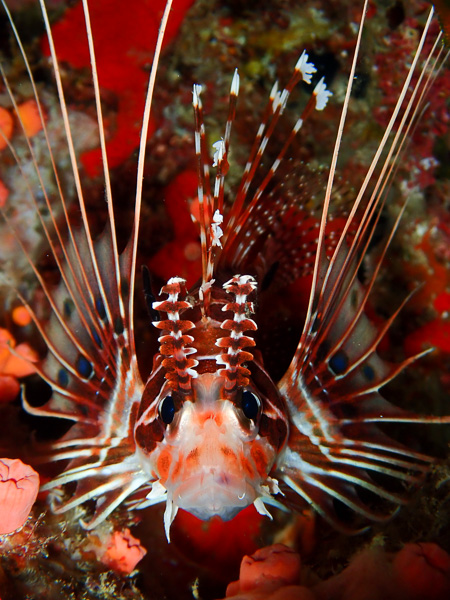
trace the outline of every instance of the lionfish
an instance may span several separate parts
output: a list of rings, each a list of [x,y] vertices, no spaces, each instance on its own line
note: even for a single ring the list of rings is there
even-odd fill
[[[122,504],[134,509],[166,502],[164,521],[167,538],[179,507],[206,521],[216,514],[227,521],[252,503],[258,512],[271,516],[266,504],[296,509],[310,504],[327,522],[348,532],[352,527],[337,508],[344,505],[354,516],[370,522],[386,520],[404,501],[404,494],[392,489],[388,481],[398,481],[404,488],[421,480],[433,459],[392,439],[378,426],[382,423],[449,423],[449,417],[422,416],[396,406],[385,399],[379,390],[421,355],[411,357],[396,365],[381,359],[377,349],[408,297],[381,326],[370,322],[366,308],[384,257],[405,208],[401,208],[367,281],[362,282],[358,275],[381,217],[389,185],[434,78],[446,59],[440,34],[419,68],[433,15],[432,8],[393,113],[348,215],[334,241],[327,233],[339,151],[353,84],[368,1],[365,1],[318,226],[314,229],[293,194],[282,194],[283,181],[276,179],[303,124],[313,110],[323,110],[331,94],[322,78],[270,167],[263,166],[267,148],[295,86],[301,81],[309,85],[316,68],[303,51],[285,88],[273,87],[233,201],[224,194],[231,138],[239,90],[239,71],[232,77],[228,117],[222,139],[214,144],[215,178],[211,181],[200,84],[193,87],[202,271],[201,279],[190,291],[175,271],[152,304],[159,345],[148,380],[142,380],[135,351],[134,306],[136,267],[147,131],[163,38],[173,1],[167,0],[151,68],[140,142],[133,231],[126,249],[119,254],[95,54],[87,0],[83,0],[89,43],[109,218],[101,236],[94,241],[87,212],[58,61],[44,0],[40,0],[81,214],[81,227],[75,227],[63,195],[56,202],[42,188],[43,201],[30,189],[39,221],[61,278],[56,288],[47,282],[6,212],[2,213],[29,262],[51,311],[47,322],[20,291],[16,293],[29,312],[49,351],[36,370],[52,389],[52,397],[41,407],[32,406],[23,395],[24,410],[34,415],[68,419],[74,423],[59,441],[51,443],[49,461],[65,461],[68,466],[41,489],[52,490],[52,509],[60,514],[95,499],[95,513],[82,526],[93,529]],[[312,280],[303,327],[285,372],[275,381],[266,369],[256,342],[264,316],[258,313],[258,299],[275,274],[292,282],[299,276],[300,267]],[[27,58],[9,11],[2,0],[25,63],[46,136],[44,111]],[[17,105],[3,69],[3,79],[18,117]],[[7,142],[20,168],[21,159]],[[261,181],[255,186],[255,176],[262,171]],[[63,217],[56,217],[58,201]],[[369,184],[378,168],[375,185]],[[33,158],[33,144],[26,140]]]

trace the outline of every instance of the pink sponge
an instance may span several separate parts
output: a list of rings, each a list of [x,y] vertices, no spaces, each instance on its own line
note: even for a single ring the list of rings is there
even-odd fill
[[[298,583],[300,575],[300,569],[301,565],[300,556],[291,549],[281,544],[276,544],[259,550],[251,556],[246,556],[242,561],[240,571],[240,589],[243,591],[259,587],[269,588]]]
[[[406,545],[395,557],[393,563],[394,572],[398,582],[398,587],[405,590],[408,600],[441,600],[445,598],[450,598],[450,556],[435,543],[415,543]]]
[[[7,534],[13,532],[24,524],[36,499],[39,487],[39,475],[29,466],[18,459],[1,458],[0,461],[0,534]]]
[[[281,544],[276,544],[259,550],[251,556],[245,556],[242,561],[239,581],[233,582],[227,586],[226,597],[236,600],[314,600],[313,594],[303,586],[298,585],[300,581],[300,569],[301,565],[300,556],[290,548]]]

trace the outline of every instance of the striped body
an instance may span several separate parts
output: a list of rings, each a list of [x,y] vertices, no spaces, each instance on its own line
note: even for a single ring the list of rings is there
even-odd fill
[[[140,149],[133,234],[124,252],[119,254],[98,81],[94,68],[93,79],[104,169],[108,222],[102,235],[93,241],[62,83],[46,10],[42,5],[81,217],[81,228],[75,228],[60,188],[61,219],[56,218],[55,200],[43,189],[44,200],[30,189],[33,205],[62,281],[55,289],[46,281],[6,210],[4,217],[36,277],[50,309],[48,323],[18,289],[16,294],[28,309],[49,351],[37,370],[53,389],[51,400],[37,408],[23,399],[25,409],[33,415],[51,416],[75,421],[66,435],[49,447],[48,461],[68,461],[68,467],[42,488],[53,491],[53,510],[63,513],[94,498],[96,510],[83,525],[93,529],[124,503],[135,509],[166,501],[165,524],[167,537],[179,506],[205,520],[217,514],[227,520],[252,503],[261,514],[269,514],[265,503],[296,508],[310,504],[328,521],[347,532],[358,529],[359,522],[342,521],[335,506],[343,504],[361,520],[385,520],[405,499],[378,480],[396,480],[408,486],[421,480],[432,459],[391,439],[377,426],[380,422],[445,423],[449,418],[422,416],[400,409],[383,398],[380,389],[418,356],[393,365],[382,360],[376,350],[402,306],[382,325],[374,325],[367,316],[368,301],[387,250],[403,213],[403,207],[388,233],[368,279],[362,283],[358,276],[377,228],[389,185],[412,125],[418,119],[435,73],[447,60],[438,40],[427,56],[420,56],[432,18],[432,12],[386,131],[348,215],[331,220],[336,164],[360,46],[358,37],[320,219],[313,219],[300,192],[300,180],[289,173],[289,156],[295,140],[313,110],[323,111],[331,95],[322,77],[269,167],[263,160],[293,90],[301,80],[308,86],[316,69],[303,51],[285,88],[273,87],[240,182],[230,201],[225,198],[225,183],[239,89],[238,71],[232,76],[227,124],[211,160],[207,146],[200,86],[194,84],[195,147],[198,169],[199,234],[201,242],[202,279],[191,291],[185,290],[185,281],[174,272],[151,308],[160,316],[152,323],[159,333],[159,345],[148,380],[143,382],[136,358],[134,322],[134,295],[146,138],[161,46],[171,6],[167,2],[151,70]],[[274,309],[284,307],[282,295],[302,277],[311,282],[307,298],[297,302],[306,306],[303,329],[281,377],[271,379],[257,342],[277,324]],[[30,69],[29,75],[45,132],[44,113]],[[76,482],[76,491],[62,496],[58,488]],[[365,500],[367,492],[381,500],[379,505]],[[91,60],[95,68],[95,45],[90,37]],[[88,5],[84,0],[87,31],[90,27]],[[214,182],[210,176],[210,162],[215,170]],[[292,178],[291,189],[284,180]]]

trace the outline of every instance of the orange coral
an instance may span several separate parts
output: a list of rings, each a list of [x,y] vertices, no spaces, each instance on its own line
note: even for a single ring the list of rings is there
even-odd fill
[[[32,363],[37,361],[38,357],[28,344],[24,343],[16,346],[14,338],[8,330],[0,328],[0,402],[8,402],[15,399],[20,390],[20,385],[17,379],[32,374],[35,370]],[[11,350],[14,349],[14,354]]]
[[[199,238],[199,226],[193,222],[192,215],[198,221],[197,175],[195,171],[187,170],[178,174],[174,179],[165,189],[164,193],[166,209],[173,225],[174,239],[165,244],[149,261],[148,265],[152,273],[166,280],[175,273],[186,279],[188,289],[201,277],[201,260],[200,262],[201,248]]]
[[[436,318],[406,336],[404,342],[404,348],[409,355],[417,354],[428,348],[432,347],[437,348],[443,352],[450,353],[450,323],[444,321],[440,318]]]
[[[29,325],[31,322],[31,316],[29,312],[25,306],[19,306],[14,308],[11,315],[13,320],[16,325],[23,327]]]
[[[86,549],[94,552],[98,560],[113,570],[126,574],[131,573],[135,568],[137,564],[147,553],[146,549],[140,544],[140,540],[136,538],[131,534],[129,529],[125,528],[124,530],[111,533],[107,533],[100,530],[95,534],[90,534]]]
[[[207,568],[221,577],[223,573],[228,573],[236,570],[243,556],[254,552],[258,549],[257,540],[260,535],[262,517],[252,505],[242,511],[230,521],[225,522],[219,517],[214,517],[206,522],[200,520],[186,511],[180,510],[171,532],[171,539],[175,547],[191,561]]]
[[[299,555],[289,548],[281,544],[277,544],[272,546],[258,550],[253,556],[244,558],[241,565],[240,576],[240,589],[245,590],[263,586],[267,588],[275,586],[278,587],[280,583],[287,584],[291,584],[296,583],[299,579],[301,563]]]
[[[148,79],[147,66],[153,52],[158,32],[160,17],[165,5],[165,0],[131,0],[121,3],[115,3],[112,9],[110,0],[99,0],[90,3],[90,16],[96,48],[96,59],[100,86],[117,95],[118,111],[114,132],[108,136],[107,149],[109,167],[115,167],[121,164],[139,144],[140,134],[140,124],[144,107],[144,97]],[[63,19],[51,28],[60,61],[64,61],[78,69],[90,66],[90,58],[84,33],[85,21],[82,3],[78,2],[66,10]],[[186,12],[194,0],[176,0],[173,4],[171,18],[168,23],[164,39],[164,46],[168,44],[176,35]],[[87,172],[92,176],[99,173],[102,164],[101,151],[97,148],[82,155],[81,160]],[[151,118],[149,126],[149,136],[151,136],[156,126]],[[46,38],[43,42],[45,54],[49,54]],[[120,56],[121,60],[111,59]]]
[[[404,269],[411,281],[421,281],[422,285],[417,290],[408,304],[421,310],[424,305],[428,307],[433,304],[436,311],[439,315],[424,324],[407,335],[403,341],[405,352],[409,355],[417,354],[425,349],[433,347],[444,353],[450,353],[450,325],[449,316],[450,302],[448,270],[447,266],[440,258],[435,234],[436,228],[434,224],[423,236],[420,243],[415,246],[415,252],[420,252],[421,260],[417,263],[405,262]]]
[[[226,597],[239,600],[314,600],[314,594],[305,587],[299,585],[301,563],[299,555],[291,549],[281,544],[276,544],[256,551],[252,556],[247,556],[242,560],[239,581],[230,583],[227,588]]]
[[[0,129],[2,133],[0,136],[0,150],[4,149],[7,145],[7,140],[11,138],[13,130],[13,120],[12,116],[9,111],[2,107],[0,107]]]
[[[31,99],[18,106],[17,111],[26,135],[28,137],[32,137],[42,130],[43,126],[36,101]]]
[[[0,461],[0,534],[9,534],[20,528],[25,522],[36,499],[39,487],[39,475],[29,466],[18,459],[1,458]]]
[[[132,572],[140,560],[144,557],[147,552],[145,548],[141,546],[138,539],[131,535],[130,530],[127,528],[121,532],[115,531],[112,536],[110,543],[102,560],[103,563],[116,570],[127,574]]]
[[[306,572],[301,576],[299,555],[287,547],[279,544],[258,550],[253,556],[244,558],[241,565],[239,581],[233,582],[227,588],[226,597],[235,600],[437,600],[450,598],[450,556],[436,544],[430,543],[406,544],[403,549],[394,555],[377,545],[365,548],[354,556],[347,567],[340,573],[306,588],[299,584],[314,580]]]
[[[450,598],[450,556],[436,544],[430,543],[405,544],[407,545],[394,557],[393,567],[398,580],[398,586],[406,591],[408,600],[440,600],[444,598]]]
[[[412,306],[420,309],[424,306],[429,306],[439,294],[446,291],[448,283],[448,270],[446,265],[442,263],[437,254],[436,245],[436,240],[433,234],[435,230],[433,222],[431,227],[426,231],[421,240],[414,248],[414,252],[422,259],[417,262],[404,261],[403,268],[405,273],[410,281],[415,282],[421,282],[421,286],[415,292],[409,303]]]
[[[0,207],[4,207],[4,206],[9,195],[9,190],[5,185],[0,179]],[[0,141],[0,146],[1,144],[1,139]]]

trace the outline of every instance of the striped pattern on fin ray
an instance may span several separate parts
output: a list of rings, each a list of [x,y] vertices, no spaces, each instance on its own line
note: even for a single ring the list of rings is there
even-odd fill
[[[32,143],[23,127],[32,164],[45,200],[45,209],[22,165],[22,160],[11,144],[7,144],[25,180],[40,227],[61,276],[60,284],[54,290],[47,282],[43,272],[24,242],[24,235],[3,215],[44,293],[39,303],[34,310],[18,289],[17,295],[28,309],[48,349],[47,355],[35,370],[52,386],[52,397],[41,407],[30,406],[24,394],[23,405],[30,414],[68,419],[76,422],[62,439],[39,448],[37,462],[68,461],[66,469],[41,488],[48,491],[71,483],[77,486],[71,496],[61,502],[63,490],[54,490],[52,499],[57,512],[64,512],[92,499],[97,500],[94,518],[84,526],[91,528],[106,518],[115,507],[149,481],[149,474],[144,474],[135,451],[133,428],[143,388],[137,365],[134,344],[133,315],[134,280],[143,174],[137,176],[135,224],[131,240],[126,250],[118,256],[115,219],[111,189],[99,84],[87,0],[83,2],[91,65],[108,213],[108,227],[95,243],[84,195],[86,190],[79,171],[74,140],[75,130],[71,125],[57,53],[54,46],[49,17],[44,0],[39,1],[49,45],[58,98],[63,124],[62,129],[70,160],[68,169],[64,164],[64,178],[60,174],[44,116],[43,106],[21,41],[5,2],[1,0],[21,53],[39,111],[57,191],[54,195],[41,176],[41,166],[35,156]],[[159,31],[151,70],[142,131],[147,132],[154,85],[164,33],[172,2],[167,0]],[[82,227],[76,228],[61,184],[67,175],[76,192]],[[137,172],[143,171],[145,152],[145,135],[142,135]],[[3,70],[1,74],[9,92],[6,75]],[[50,313],[44,315],[46,299]],[[10,92],[11,99],[18,115],[16,104]]]
[[[60,318],[55,314],[51,315],[48,324],[42,325],[49,347],[49,351],[40,368],[44,377],[54,390],[52,397],[43,407],[37,408],[28,407],[30,412],[72,419],[79,423],[96,424],[98,430],[111,436],[125,436],[129,434],[127,425],[132,405],[140,400],[143,387],[137,367],[135,354],[130,345],[126,297],[122,303],[119,298],[119,285],[113,268],[107,268],[102,271],[100,286],[96,278],[84,232],[80,230],[73,235],[81,260],[81,265],[72,246],[67,249],[68,261],[63,267],[68,285],[62,280],[52,295]],[[103,265],[113,265],[111,233],[107,228],[94,245],[97,261]],[[129,253],[127,249],[120,258],[121,280],[125,280],[129,272]],[[70,437],[79,436],[78,427],[69,432]],[[115,416],[113,422],[108,423],[108,416],[113,411]],[[105,303],[100,292],[100,287],[104,289]]]
[[[421,419],[390,403],[381,396],[378,390],[409,363],[391,364],[381,359],[377,353],[377,347],[396,314],[379,330],[370,322],[364,311],[373,280],[364,289],[355,275],[361,261],[356,257],[348,262],[348,249],[344,243],[332,261],[332,269],[327,259],[323,257],[318,280],[321,288],[308,326],[304,332],[294,359],[280,384],[280,390],[285,398],[293,425],[286,452],[279,464],[280,477],[289,488],[312,504],[326,519],[345,530],[347,525],[341,524],[333,507],[336,501],[343,503],[354,513],[369,520],[379,520],[392,514],[392,507],[402,502],[402,496],[390,492],[388,481],[380,483],[380,475],[386,479],[395,479],[407,484],[417,483],[426,471],[431,458],[411,451],[386,435],[375,425],[379,421]],[[361,498],[361,490],[370,492],[392,506],[386,512],[375,513]]]
[[[129,338],[128,302],[120,300],[120,282],[129,277],[131,245],[119,257],[120,274],[118,278],[112,268],[102,270],[101,283],[97,281],[84,232],[80,230],[73,235],[80,257],[80,264],[72,247],[68,252],[69,264],[63,265],[68,285],[62,280],[53,295],[58,312],[63,315],[71,337],[54,312],[45,328],[49,350],[40,367],[41,374],[53,388],[52,396],[44,406],[37,408],[30,407],[24,398],[26,408],[30,413],[72,419],[76,422],[63,438],[43,449],[41,460],[52,462],[65,460],[70,462],[65,470],[44,486],[43,490],[53,490],[69,483],[76,483],[75,492],[62,501],[60,491],[53,492],[52,503],[54,512],[65,512],[92,499],[97,499],[94,515],[83,525],[89,529],[101,522],[127,497],[149,480],[135,454],[133,427],[143,389],[134,351]],[[107,227],[94,246],[97,261],[105,265],[113,265],[111,232]],[[103,303],[99,287],[103,287],[107,304]],[[82,297],[79,289],[87,291]]]
[[[331,261],[325,257],[323,239],[335,169],[347,108],[342,111],[339,132],[335,146],[322,219],[315,270],[306,322],[296,353],[280,384],[280,392],[285,397],[293,426],[286,450],[278,464],[279,477],[290,491],[314,506],[316,510],[335,525],[340,523],[336,504],[342,503],[353,513],[370,520],[379,520],[391,513],[382,506],[374,515],[371,505],[376,497],[376,507],[382,499],[395,506],[403,503],[402,494],[392,492],[392,483],[402,486],[419,483],[433,459],[409,449],[388,437],[378,424],[394,422],[419,423],[449,423],[449,417],[422,416],[402,409],[386,401],[379,392],[381,388],[419,356],[412,356],[397,364],[391,364],[381,359],[377,352],[380,341],[389,329],[401,306],[393,314],[382,327],[376,328],[365,315],[367,302],[387,249],[396,230],[404,208],[400,207],[399,213],[388,234],[369,280],[364,286],[359,283],[357,275],[374,233],[386,198],[386,192],[408,130],[405,125],[412,103],[403,105],[433,14],[431,10],[416,54],[389,123],[356,200],[348,225],[358,211],[363,213],[351,245],[342,235]],[[345,101],[348,105],[361,36],[360,28]],[[384,159],[380,158],[396,118],[402,120]],[[378,172],[372,193],[367,191],[376,167]],[[420,116],[420,106],[413,110],[413,118]],[[420,88],[420,76],[411,99]]]
[[[220,255],[217,270],[237,272],[255,272],[260,283],[273,265],[277,265],[276,280],[281,286],[312,275],[319,226],[320,208],[317,204],[323,193],[323,174],[320,170],[312,171],[303,163],[294,174],[290,172],[279,174],[273,189],[264,193],[256,204],[252,204],[245,208],[236,225],[238,233],[232,236],[227,234],[227,241]],[[345,187],[334,194],[334,202],[333,213],[328,220],[326,232],[326,255],[331,258],[344,228],[348,212],[347,191]],[[350,242],[356,228],[356,221],[346,237]]]

